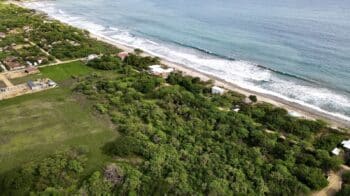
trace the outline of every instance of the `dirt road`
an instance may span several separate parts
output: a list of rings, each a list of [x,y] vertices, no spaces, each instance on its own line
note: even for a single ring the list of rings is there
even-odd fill
[[[8,77],[6,77],[2,74],[0,74],[0,80],[4,82],[7,87],[13,87],[14,85],[6,78]]]
[[[342,165],[340,170],[336,173],[332,172],[328,178],[329,184],[328,186],[321,190],[312,194],[314,196],[333,196],[341,189],[342,181],[342,177],[341,179],[342,174],[346,171],[350,171],[350,167],[346,166],[347,165]]]

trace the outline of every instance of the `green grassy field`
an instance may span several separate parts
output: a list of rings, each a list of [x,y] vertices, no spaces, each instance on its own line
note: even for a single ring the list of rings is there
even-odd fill
[[[57,82],[66,80],[71,78],[74,76],[82,76],[90,73],[95,70],[94,69],[86,66],[81,62],[79,61],[75,61],[77,62],[66,63],[68,64],[62,64],[58,66],[53,66],[40,68],[41,73],[26,76],[21,78],[11,79],[11,82],[16,85],[18,84],[25,83],[30,80],[35,80],[40,78],[47,77]]]
[[[58,82],[60,87],[38,93],[22,96],[0,102],[0,173],[20,165],[24,162],[39,160],[50,153],[73,146],[83,146],[89,150],[89,160],[86,172],[93,167],[99,166],[106,162],[109,158],[102,153],[100,148],[107,142],[117,137],[118,133],[114,130],[112,125],[107,118],[93,113],[91,104],[86,100],[73,94],[71,90],[73,85],[71,75],[84,75],[92,72],[92,69],[79,62],[76,62],[67,64],[43,68],[40,76],[44,77],[48,77]],[[29,77],[36,77],[35,75]]]
[[[47,77],[55,81],[61,81],[69,79],[73,76],[79,76],[86,75],[94,71],[94,69],[84,65],[82,62],[78,61],[74,62],[65,64],[58,65],[60,66],[55,66],[40,68],[41,73]]]

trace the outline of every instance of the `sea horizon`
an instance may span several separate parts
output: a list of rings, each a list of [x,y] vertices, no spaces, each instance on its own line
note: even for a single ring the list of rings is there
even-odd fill
[[[327,31],[321,28],[322,24],[329,24],[332,19],[326,14],[327,10],[321,6],[312,10],[306,6],[299,12],[302,16],[309,12],[315,12],[304,19],[296,18],[296,16],[282,16],[281,14],[288,4],[281,3],[270,9],[277,12],[274,19],[269,18],[259,19],[257,23],[249,24],[257,15],[250,13],[262,11],[263,5],[256,5],[252,11],[238,11],[233,16],[227,13],[223,4],[227,1],[214,2],[208,1],[208,5],[217,5],[224,12],[217,22],[210,16],[205,17],[197,13],[194,2],[184,11],[175,12],[186,2],[170,3],[166,4],[155,0],[134,0],[128,3],[108,1],[104,3],[94,0],[84,4],[84,1],[76,1],[69,3],[65,0],[57,1],[40,1],[25,3],[28,7],[45,12],[51,17],[74,26],[78,27],[128,46],[141,49],[149,53],[213,76],[249,90],[278,97],[345,120],[350,121],[350,59],[346,54],[350,49],[346,44],[350,42],[347,36],[350,32],[350,23],[340,20],[326,28],[334,29]],[[142,4],[148,9],[141,9],[146,11],[136,14],[124,12],[125,8],[131,8],[132,4],[137,2]],[[340,14],[332,17],[339,19],[350,19],[350,14]],[[323,30],[319,38],[311,38],[317,30]],[[176,17],[180,24],[168,24],[164,21],[175,22],[171,17]],[[214,25],[218,24],[218,28],[208,32],[208,25]],[[290,9],[300,9],[301,4],[295,3]],[[186,26],[182,29],[175,29],[182,23]],[[137,12],[141,10],[138,5],[134,7]],[[158,19],[161,15],[169,20]],[[344,26],[344,31],[339,31],[340,26]],[[302,27],[311,27],[301,32]],[[319,20],[315,18],[317,14],[321,15]],[[309,40],[300,38],[310,36]],[[349,6],[344,8],[344,13],[350,5],[343,3]],[[229,23],[233,28],[226,28]],[[229,36],[236,36],[239,38],[233,38]],[[93,9],[94,13],[88,11]],[[291,22],[286,22],[288,18]],[[300,22],[300,27],[296,22]]]

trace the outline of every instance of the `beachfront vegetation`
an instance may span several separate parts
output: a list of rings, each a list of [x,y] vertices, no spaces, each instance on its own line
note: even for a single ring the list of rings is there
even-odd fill
[[[256,96],[254,95],[250,95],[249,98],[253,103],[254,101],[254,103],[258,101]]]
[[[289,116],[285,110],[266,104],[256,104],[252,105],[244,103],[242,96],[232,94],[224,96],[225,101],[217,99],[217,95],[210,95],[210,83],[201,82],[198,78],[183,76],[179,73],[172,73],[165,82],[154,76],[147,76],[143,73],[135,73],[126,76],[121,69],[118,76],[113,80],[100,76],[93,75],[88,77],[76,87],[76,91],[83,93],[96,102],[100,111],[107,113],[123,135],[115,141],[106,145],[104,149],[107,154],[121,157],[136,156],[141,157],[144,161],[137,169],[142,173],[141,182],[138,192],[143,195],[171,193],[180,194],[194,194],[199,192],[207,194],[269,194],[273,195],[303,193],[319,189],[327,185],[325,174],[329,169],[336,169],[341,163],[341,159],[329,156],[329,151],[316,148],[314,144],[319,140],[315,137],[315,133],[327,132],[328,129],[323,122],[317,121],[302,120]],[[238,104],[243,109],[240,113],[232,112],[230,108]],[[294,129],[285,129],[289,124]],[[293,130],[302,129],[303,133]],[[267,128],[274,132],[266,132]],[[222,110],[223,107],[229,110]]]
[[[88,66],[98,69],[105,70],[114,70],[120,68],[121,64],[122,64],[121,60],[117,58],[113,58],[112,56],[107,56],[105,55],[100,58],[97,58],[92,60],[87,63]]]
[[[329,128],[324,122],[301,119],[290,116],[286,110],[261,102],[250,97],[253,103],[248,103],[245,96],[230,91],[222,95],[211,94],[212,81],[204,82],[199,79],[183,75],[179,72],[172,73],[166,78],[152,76],[147,71],[148,65],[160,63],[159,59],[131,54],[123,61],[111,54],[119,50],[106,44],[87,38],[88,33],[47,19],[30,11],[11,6],[5,12],[9,18],[29,14],[10,25],[0,20],[2,26],[12,29],[33,21],[33,31],[40,31],[37,37],[34,33],[29,33],[29,38],[56,57],[62,59],[83,57],[91,53],[104,53],[102,57],[91,61],[84,65],[80,61],[41,69],[41,74],[58,82],[59,88],[31,95],[27,95],[0,102],[1,113],[0,120],[0,190],[6,195],[40,194],[65,195],[79,194],[84,195],[223,195],[291,195],[306,194],[313,190],[321,189],[328,184],[326,177],[328,171],[337,169],[342,163],[342,158],[331,156],[329,151],[348,135]],[[233,108],[240,108],[238,112]]]
[[[125,60],[125,64],[132,66],[137,69],[140,70],[147,69],[149,65],[155,64],[159,64],[160,63],[160,59],[156,57],[148,57],[150,56],[144,57],[134,54],[130,54]]]

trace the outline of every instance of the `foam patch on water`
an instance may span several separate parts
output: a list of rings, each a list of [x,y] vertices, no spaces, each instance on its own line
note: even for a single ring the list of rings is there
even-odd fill
[[[272,71],[246,61],[230,60],[210,55],[193,49],[166,43],[159,42],[134,36],[127,31],[119,29],[115,27],[106,27],[92,22],[85,18],[78,16],[72,16],[59,9],[55,8],[54,2],[48,2],[35,2],[23,3],[28,7],[45,12],[50,16],[54,18],[79,28],[85,29],[110,41],[141,49],[149,53],[176,63],[182,64],[189,67],[204,73],[209,74],[244,88],[261,93],[272,95],[296,103],[300,104],[313,109],[345,120],[350,121],[350,100],[349,96],[341,94],[331,90],[303,82],[296,79],[283,77]]]

